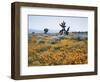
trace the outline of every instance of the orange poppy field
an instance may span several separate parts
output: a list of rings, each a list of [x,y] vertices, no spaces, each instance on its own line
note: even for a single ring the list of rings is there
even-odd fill
[[[71,65],[82,64],[86,64],[88,63],[87,59],[88,61],[87,57],[88,59],[87,52],[87,39],[73,38],[69,36],[58,39],[58,40],[54,38],[52,39],[53,36],[51,35],[44,35],[38,34],[36,35],[32,35],[30,39],[29,37],[28,44],[28,66],[43,66],[58,65]]]

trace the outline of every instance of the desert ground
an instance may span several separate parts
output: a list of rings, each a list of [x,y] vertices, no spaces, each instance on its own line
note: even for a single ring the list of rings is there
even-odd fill
[[[60,35],[56,33],[50,33],[46,34],[40,33],[34,33],[36,34],[29,33],[28,38],[28,66],[44,66],[61,65],[72,65],[83,64],[87,64],[88,62],[88,56],[87,52],[88,54],[87,46],[88,48],[87,44],[88,46],[87,39],[88,41],[87,36],[87,32],[83,33],[81,32],[77,33],[79,32],[72,32],[74,33],[69,33],[69,35]]]

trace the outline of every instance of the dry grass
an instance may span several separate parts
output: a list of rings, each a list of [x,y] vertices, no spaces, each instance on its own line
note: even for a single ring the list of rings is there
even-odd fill
[[[74,39],[62,39],[59,41],[53,44],[51,43],[49,43],[49,41],[51,37],[44,37],[42,41],[38,42],[37,41],[37,37],[35,36],[33,36],[29,42],[28,45],[28,65],[31,66],[41,66],[45,65],[43,66],[50,65],[62,65],[77,64],[87,64],[87,40],[83,40],[79,41]]]

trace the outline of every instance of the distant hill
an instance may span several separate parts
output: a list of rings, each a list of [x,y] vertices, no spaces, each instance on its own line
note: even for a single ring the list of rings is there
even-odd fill
[[[33,32],[38,33],[44,33],[44,31],[42,30],[37,30],[29,29],[28,32],[31,33]]]
[[[44,30],[41,30],[29,29],[28,32],[31,33],[33,32],[38,33],[44,33]],[[59,30],[49,30],[48,33],[59,33]]]
[[[39,30],[33,29],[29,29],[28,32],[31,33],[33,32],[38,33],[44,33],[44,30]],[[59,29],[55,30],[53,30],[49,29],[48,33],[59,33]],[[75,33],[79,33],[79,32],[83,33],[87,33],[87,31],[71,31],[69,32]]]

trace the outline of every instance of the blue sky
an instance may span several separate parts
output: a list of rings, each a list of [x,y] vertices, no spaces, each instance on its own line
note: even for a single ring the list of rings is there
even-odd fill
[[[70,32],[75,31],[88,31],[88,18],[86,17],[76,17],[62,16],[64,17],[58,16],[40,16],[36,15],[38,16],[34,15],[29,15],[28,18],[28,29],[36,32],[45,32],[43,30],[44,28],[48,28],[50,30],[48,32],[50,33],[55,32],[59,32],[59,30],[63,29],[59,26],[59,22],[60,23],[64,21],[66,22],[66,30],[70,25],[70,31],[69,29]]]

